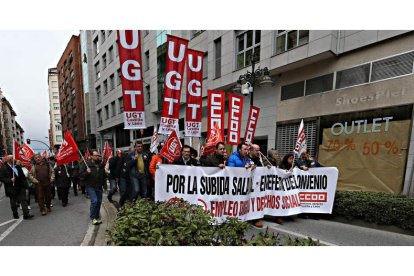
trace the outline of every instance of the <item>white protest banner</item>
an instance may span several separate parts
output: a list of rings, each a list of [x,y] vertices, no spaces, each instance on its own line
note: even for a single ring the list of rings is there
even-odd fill
[[[289,173],[277,168],[256,168],[253,172],[249,169],[228,167],[224,169],[209,167],[196,167],[172,165],[161,165],[156,173],[155,201],[167,201],[181,198],[191,203],[200,205],[221,223],[228,216],[236,217],[241,220],[261,219],[264,215],[279,216],[289,216],[305,212],[312,213],[331,213],[335,194],[338,175],[338,169],[331,167],[315,168],[308,171],[302,171],[296,168]]]

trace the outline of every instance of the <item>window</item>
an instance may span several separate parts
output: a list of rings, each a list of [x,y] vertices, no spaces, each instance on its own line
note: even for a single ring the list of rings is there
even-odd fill
[[[102,65],[103,67],[101,68],[105,69],[107,65],[107,59],[106,54],[103,54],[102,57]]]
[[[59,99],[59,97],[57,96],[53,96],[53,99]]]
[[[96,95],[97,103],[98,105],[101,101],[101,87],[99,86],[94,90],[96,91]]]
[[[377,61],[372,63],[372,70],[371,81],[376,81],[404,75],[413,73],[414,52],[410,52],[405,54],[400,55]]]
[[[112,91],[115,87],[115,78],[113,73],[110,77],[110,90]]]
[[[121,74],[121,70],[119,68],[117,71],[117,84],[118,86],[122,84]]]
[[[284,86],[281,87],[281,101],[304,96],[304,81],[300,81],[302,82],[299,82],[291,84]]]
[[[105,30],[101,30],[101,38],[102,44],[103,44],[106,38],[105,35]]]
[[[103,83],[103,93],[105,96],[108,92],[108,84],[107,80],[104,80]]]
[[[72,80],[74,80],[75,76],[74,75],[74,71],[72,70],[70,74],[71,81]]]
[[[203,79],[208,78],[208,52],[206,52],[204,53],[203,68]]]
[[[107,104],[105,107],[105,118],[106,120],[109,119],[109,107]]]
[[[150,89],[150,85],[146,85],[145,87],[146,93],[145,97],[146,99],[146,104],[150,104],[151,98],[150,100],[151,96]],[[183,92],[182,94],[184,94]]]
[[[122,97],[118,99],[119,107],[119,113],[122,113],[124,110],[123,102],[123,98]]]
[[[73,54],[71,50],[69,54],[68,60],[69,66],[73,61]]]
[[[93,43],[93,47],[95,56],[99,54],[99,40],[98,36],[94,39]]]
[[[171,34],[171,30],[159,30],[158,32],[157,30],[156,39],[156,43],[157,47],[158,47],[164,44],[165,42],[166,44],[167,38],[167,34]]]
[[[305,95],[310,95],[324,92],[329,91],[333,89],[333,73],[325,75],[307,80],[306,79],[306,84]]]
[[[365,65],[356,66],[356,67],[336,72],[336,83],[335,88],[338,89],[357,85],[365,83],[368,83],[369,79],[370,68],[370,64],[363,64]]]
[[[299,127],[300,122],[294,123],[296,124],[277,125],[276,132],[276,148],[281,156],[283,156],[289,153],[292,153],[294,149]],[[317,125],[316,121],[309,121],[304,123],[304,129],[306,137],[307,147],[310,151],[311,156],[315,156],[316,149],[317,145],[316,141],[317,139]]]
[[[58,86],[58,82],[56,81],[52,81],[52,86],[51,84],[52,88],[57,88]]]
[[[297,47],[308,43],[309,41],[309,30],[294,30],[290,31],[284,30],[278,30],[280,31],[276,31],[276,35],[275,37],[276,41],[275,46],[276,44],[276,54],[279,54]]]
[[[102,110],[98,110],[97,112],[98,122],[98,127],[102,126]]]
[[[60,108],[59,104],[58,103],[54,103],[53,105],[53,109],[55,110],[59,110]]]
[[[192,36],[190,37],[194,38],[198,36],[206,30],[193,30],[192,32]]]
[[[145,56],[144,67],[145,65],[144,70],[144,71],[148,71],[150,69],[149,58],[149,50],[145,52]]]
[[[116,114],[115,102],[114,100],[111,104],[111,117],[114,117]]]
[[[56,135],[56,141],[58,142],[62,142],[62,135]]]
[[[76,92],[74,88],[71,92],[72,95],[75,95]]]
[[[236,39],[237,43],[237,59],[236,70],[247,66],[251,64],[251,61],[256,62],[260,61],[260,49],[261,31],[253,31],[251,30],[238,35]]]
[[[215,69],[215,78],[219,78],[221,75],[221,38],[219,38],[214,41],[215,61],[215,65],[214,63]]]
[[[114,59],[114,55],[113,50],[114,52],[113,46],[111,46],[108,51],[109,59],[109,63],[112,63]]]
[[[101,74],[100,73],[100,67],[99,60],[95,65],[95,72],[96,80],[97,80],[99,79]]]

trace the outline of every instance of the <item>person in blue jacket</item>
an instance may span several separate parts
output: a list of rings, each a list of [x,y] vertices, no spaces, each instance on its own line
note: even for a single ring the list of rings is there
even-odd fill
[[[252,163],[248,156],[249,150],[248,152],[249,146],[245,143],[239,143],[237,147],[237,151],[234,152],[229,158],[227,162],[227,166],[232,167],[241,167],[250,168]]]

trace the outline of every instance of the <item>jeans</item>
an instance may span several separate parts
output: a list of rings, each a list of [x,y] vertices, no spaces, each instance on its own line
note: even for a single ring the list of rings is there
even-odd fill
[[[119,181],[119,188],[120,196],[119,205],[121,208],[124,204],[127,198],[127,182],[125,178],[120,178]]]
[[[108,193],[108,199],[111,200],[112,200],[112,197],[115,193],[115,191],[117,187],[117,183],[116,179],[109,179],[110,185],[110,189]]]
[[[140,194],[141,198],[146,198],[147,196],[148,182],[148,177],[143,174],[139,173],[134,173],[130,175],[132,191],[131,189],[131,196],[132,200],[136,200]]]
[[[90,208],[90,219],[99,219],[100,215],[100,209],[102,201],[102,190],[99,190],[92,187],[86,187],[87,192],[90,198],[91,203]]]

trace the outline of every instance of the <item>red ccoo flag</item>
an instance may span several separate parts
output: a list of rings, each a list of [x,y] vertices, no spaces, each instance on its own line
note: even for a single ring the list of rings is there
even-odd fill
[[[30,172],[31,168],[30,158],[25,155],[25,153],[20,146],[15,140],[14,143],[13,156],[15,160],[21,161],[21,162]]]
[[[79,150],[77,145],[69,131],[67,130],[65,134],[65,136],[58,153],[56,156],[57,164],[57,166],[63,165],[80,159],[78,152]]]
[[[182,146],[180,141],[175,130],[173,130],[170,136],[169,136],[160,152],[160,154],[164,157],[171,163],[177,158],[181,156],[181,150]]]

